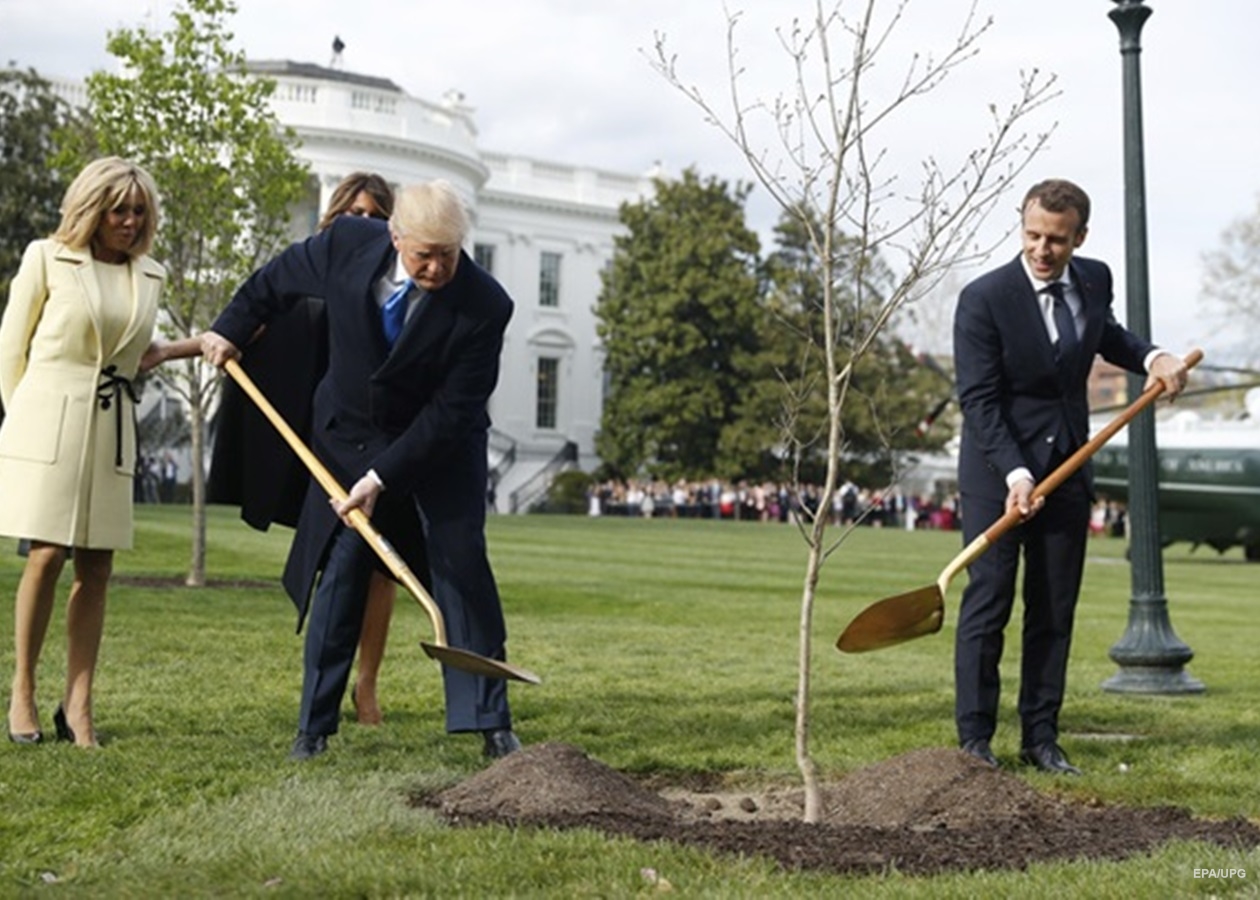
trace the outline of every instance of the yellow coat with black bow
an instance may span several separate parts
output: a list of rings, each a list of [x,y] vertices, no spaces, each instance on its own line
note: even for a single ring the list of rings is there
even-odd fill
[[[147,256],[131,260],[128,296],[102,296],[89,250],[75,250],[51,239],[31,242],[11,283],[9,300],[0,325],[0,393],[6,413],[0,429],[0,534],[96,549],[127,549],[132,545],[132,504],[136,454],[134,403],[123,389],[105,388],[109,373],[133,380],[144,352],[151,342],[166,270]],[[116,339],[105,346],[101,335],[104,321],[114,321]]]

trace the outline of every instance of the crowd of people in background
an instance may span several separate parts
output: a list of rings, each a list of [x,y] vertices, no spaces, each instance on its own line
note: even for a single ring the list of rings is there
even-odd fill
[[[730,483],[715,479],[704,481],[609,481],[593,484],[588,493],[588,516],[610,515],[649,518],[698,518],[773,523],[799,522],[802,510],[816,511],[823,492],[820,485],[804,485],[799,493],[781,483]],[[955,530],[961,528],[961,507],[956,493],[919,494],[905,492],[896,486],[882,490],[863,487],[846,480],[833,493],[829,518],[832,525],[864,524],[874,527],[898,527],[906,529]],[[1124,506],[1106,498],[1099,498],[1092,513],[1090,532],[1095,535],[1124,536],[1125,523]]]
[[[168,451],[159,456],[144,454],[137,454],[135,476],[133,484],[133,503],[161,503],[168,504],[176,501],[178,481],[178,465],[173,455]]]
[[[781,483],[730,483],[715,479],[707,481],[611,481],[593,484],[588,494],[588,515],[617,515],[648,518],[661,517],[718,519],[784,523],[799,520],[803,511],[817,511],[823,491],[820,485],[804,485],[798,492]],[[835,490],[830,507],[830,521],[836,525],[860,523],[877,527],[928,528],[948,530],[958,527],[958,499],[952,495],[936,497],[906,493],[897,487],[877,491],[846,481]]]

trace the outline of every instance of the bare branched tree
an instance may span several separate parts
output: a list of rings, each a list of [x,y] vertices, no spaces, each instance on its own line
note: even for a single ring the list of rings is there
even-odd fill
[[[1226,356],[1241,365],[1252,366],[1260,365],[1260,353],[1256,349],[1253,337],[1256,327],[1260,325],[1260,194],[1255,209],[1250,215],[1236,219],[1222,233],[1219,247],[1203,255],[1204,270],[1202,291],[1209,313],[1220,327],[1216,339],[1225,345]],[[1231,347],[1228,335],[1237,336]]]
[[[904,307],[931,291],[952,267],[982,261],[995,247],[980,241],[980,229],[989,213],[1045,144],[1053,126],[1041,133],[1024,131],[1029,116],[1057,95],[1054,76],[1034,70],[1011,75],[1014,99],[1005,105],[986,102],[991,125],[984,139],[955,162],[943,161],[925,136],[916,173],[895,170],[892,123],[923,110],[925,101],[961,66],[974,57],[993,20],[980,17],[973,1],[944,52],[894,59],[892,37],[904,23],[910,0],[839,0],[829,5],[817,0],[810,16],[775,32],[793,66],[795,85],[772,100],[745,99],[745,70],[736,39],[740,13],[727,11],[728,92],[720,103],[681,77],[665,35],[657,35],[650,63],[667,82],[685,94],[738,149],[758,184],[806,229],[821,267],[822,307],[821,352],[827,397],[826,478],[817,502],[804,510],[800,528],[808,549],[799,619],[799,658],[795,726],[796,761],[805,782],[805,821],[816,822],[821,814],[817,769],[808,747],[813,605],[823,564],[849,532],[827,535],[832,498],[836,491],[845,444],[845,405],[851,396],[855,366],[878,347],[877,339]],[[895,273],[890,289],[871,291],[868,267],[890,265]],[[874,76],[877,58],[883,71],[899,66],[900,76],[890,85]],[[814,436],[788,433],[784,444],[799,447]],[[790,393],[785,391],[785,424],[796,422]]]

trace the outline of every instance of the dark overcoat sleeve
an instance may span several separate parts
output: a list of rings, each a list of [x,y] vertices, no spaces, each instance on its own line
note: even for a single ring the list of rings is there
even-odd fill
[[[306,297],[324,298],[327,288],[329,271],[338,248],[333,236],[339,229],[330,228],[303,241],[293,244],[251,275],[237,291],[230,302],[212,324],[211,330],[230,340],[237,348],[245,350],[259,328],[291,309]]]

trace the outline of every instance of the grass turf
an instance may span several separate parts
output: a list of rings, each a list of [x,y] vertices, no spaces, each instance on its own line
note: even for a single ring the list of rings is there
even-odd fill
[[[207,589],[178,587],[188,556],[188,508],[139,507],[136,550],[118,554],[96,693],[97,725],[106,747],[92,754],[64,745],[2,748],[0,764],[0,895],[37,894],[50,887],[70,896],[631,896],[649,891],[638,870],[653,867],[680,891],[697,896],[1010,896],[1169,896],[1246,891],[1246,882],[1195,879],[1194,868],[1256,868],[1260,859],[1192,845],[1172,846],[1143,861],[1040,866],[1027,873],[979,873],[918,880],[898,876],[858,879],[780,872],[764,861],[721,858],[681,848],[608,840],[589,832],[549,833],[492,828],[453,830],[405,803],[411,793],[460,780],[483,766],[477,738],[444,735],[440,678],[416,642],[430,637],[427,618],[401,595],[380,689],[387,725],[375,730],[345,722],[328,755],[302,767],[284,761],[296,717],[301,648],[291,606],[276,584],[289,532],[253,533],[225,509],[211,509]],[[488,538],[509,621],[512,660],[543,675],[543,686],[512,688],[517,730],[525,741],[564,740],[622,771],[671,775],[718,772],[729,784],[794,784],[792,720],[804,545],[793,527],[748,523],[533,516],[491,518]],[[1256,612],[1256,571],[1240,555],[1171,548],[1165,554],[1165,580],[1174,630],[1197,654],[1188,669],[1208,687],[1200,696],[1136,696],[1105,693],[1098,686],[1117,671],[1106,652],[1126,627],[1131,589],[1121,541],[1098,539],[1091,543],[1063,718],[1064,744],[1088,776],[1072,783],[1029,774],[1036,786],[1109,802],[1184,806],[1206,816],[1257,815],[1260,787],[1254,776],[1259,664],[1249,626]],[[813,752],[829,778],[918,747],[952,745],[951,629],[965,575],[950,590],[943,633],[877,653],[845,657],[832,648],[840,629],[869,601],[930,583],[960,547],[958,534],[862,529],[851,534],[825,568],[815,623]],[[64,583],[41,667],[40,706],[47,731],[64,677]],[[1017,623],[1011,623],[997,754],[1011,764],[1016,756]],[[0,543],[0,632],[12,634],[12,595],[22,566],[11,540]],[[13,644],[5,637],[0,665],[11,672]]]

